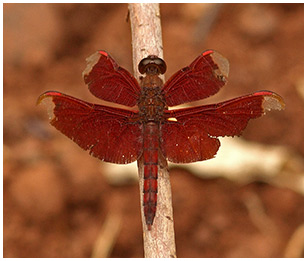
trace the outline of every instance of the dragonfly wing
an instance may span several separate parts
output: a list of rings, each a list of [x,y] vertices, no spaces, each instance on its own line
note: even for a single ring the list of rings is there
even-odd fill
[[[84,81],[88,86],[91,93],[97,97],[103,100],[112,102],[132,107],[132,106],[136,105],[140,92],[140,88],[138,83],[136,79],[126,70],[118,65],[109,54],[104,51],[98,51],[86,59],[87,63],[87,67],[83,72]]]
[[[182,69],[173,75],[164,85],[162,91],[168,106],[173,106],[206,98],[218,92],[226,83],[229,70],[229,63],[227,59],[215,51],[211,50],[207,50],[194,60],[189,66]]]
[[[136,112],[105,106],[88,103],[70,96],[57,92],[50,91],[43,94],[39,97],[38,102],[44,101],[50,98],[52,102],[49,109],[52,109],[53,114],[50,122],[53,126],[75,142],[82,148],[89,151],[91,155],[107,162],[123,164],[129,163],[137,160],[141,153],[142,137],[142,130],[141,125],[136,122],[132,123],[131,119],[136,118],[138,114]]]
[[[218,137],[229,136],[239,136],[246,127],[249,120],[260,117],[270,110],[279,110],[284,109],[284,102],[280,96],[272,92],[266,91],[261,91],[252,94],[240,97],[216,104],[202,106],[169,111],[165,111],[166,121],[161,127],[162,135],[162,152],[168,160],[177,163],[185,163],[199,161],[214,157],[219,147]]]
[[[161,144],[162,152],[166,159],[174,163],[188,163],[205,160],[214,157],[219,148],[220,144],[219,140],[213,137],[210,137],[210,135],[204,131],[198,121],[192,120],[187,120],[183,125],[180,121],[176,122],[171,121],[163,124],[162,127],[162,140]]]

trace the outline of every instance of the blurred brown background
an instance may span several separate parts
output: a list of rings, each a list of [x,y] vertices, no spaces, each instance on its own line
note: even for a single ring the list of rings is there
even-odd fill
[[[4,4],[4,224],[4,257],[90,257],[99,235],[104,235],[103,223],[109,222],[116,227],[108,238],[107,251],[109,257],[143,257],[138,182],[129,178],[113,184],[104,177],[106,165],[89,155],[48,124],[48,119],[44,106],[35,107],[37,96],[48,90],[57,90],[91,102],[103,103],[89,93],[80,75],[85,67],[85,58],[100,49],[107,50],[122,67],[132,71],[130,25],[127,21],[127,4]],[[161,4],[164,51],[164,58],[168,67],[166,79],[181,68],[189,64],[199,53],[209,48],[217,50],[230,61],[230,75],[228,85],[217,95],[208,101],[218,101],[265,89],[276,92],[282,96],[286,103],[286,111],[269,113],[264,117],[250,122],[243,135],[244,140],[257,142],[269,146],[280,145],[290,154],[285,159],[281,169],[287,180],[283,184],[297,180],[302,176],[303,140],[303,53],[304,49],[303,24],[304,11],[303,4]],[[195,177],[190,169],[177,167],[171,170],[175,227],[178,257],[269,257],[302,256],[303,193],[298,188],[273,185],[260,179],[243,184],[223,177],[205,178]]]

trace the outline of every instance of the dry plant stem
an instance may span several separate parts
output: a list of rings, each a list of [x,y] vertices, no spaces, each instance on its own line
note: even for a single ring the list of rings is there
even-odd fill
[[[149,231],[146,224],[143,211],[143,173],[144,169],[142,156],[138,161],[139,180],[141,201],[141,211],[143,227],[144,253],[146,258],[165,258],[176,257],[173,217],[171,189],[167,164],[165,159],[159,155],[160,163],[158,177],[158,189],[157,212],[151,230]],[[134,73],[137,79],[140,77],[137,67],[140,60],[146,57],[150,54],[158,56],[163,59],[161,23],[160,18],[159,4],[147,4],[129,4],[129,12],[132,34],[132,43],[133,59]]]
[[[132,46],[133,64],[134,74],[138,80],[141,75],[138,70],[138,64],[140,60],[146,57],[151,54],[156,55],[163,59],[162,34],[160,17],[159,4],[139,3],[141,4],[129,4],[129,14],[131,26],[132,40]],[[162,78],[164,81],[164,75]]]

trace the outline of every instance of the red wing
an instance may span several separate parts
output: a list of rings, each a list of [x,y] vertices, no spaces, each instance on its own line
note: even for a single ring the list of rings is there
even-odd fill
[[[85,150],[88,150],[91,155],[107,162],[123,164],[129,163],[137,160],[141,153],[142,137],[142,129],[140,124],[129,122],[130,119],[137,117],[138,113],[131,111],[88,103],[70,96],[57,92],[50,91],[43,94],[38,98],[38,104],[45,98],[51,98],[54,104],[53,113],[53,117],[49,123],[55,127]]]
[[[103,100],[112,102],[132,107],[132,106],[136,105],[138,97],[139,97],[140,89],[139,85],[136,79],[127,71],[118,65],[106,52],[102,51],[98,51],[86,59],[87,63],[87,66],[83,73],[84,80],[86,84],[88,84],[90,92],[97,97]]]
[[[225,84],[228,76],[229,68],[228,60],[218,53],[211,50],[209,50],[204,52],[192,62],[189,66],[182,69],[173,75],[164,85],[162,91],[168,106],[173,106],[206,98],[218,92]]]
[[[214,157],[219,148],[220,144],[219,140],[209,135],[202,128],[197,120],[190,120],[185,122],[185,124],[181,124],[181,122],[174,122],[170,121],[162,125],[162,140],[161,145],[163,154],[168,161],[175,163],[188,163],[205,160]]]
[[[260,117],[267,111],[272,109],[279,110],[284,109],[284,103],[281,97],[273,92],[266,91],[256,92],[256,93],[240,97],[216,104],[202,106],[176,110],[166,111],[164,116],[168,119],[162,126],[162,139],[161,143],[163,155],[170,161],[176,163],[188,163],[213,158],[219,147],[219,143],[218,136],[231,136],[240,135],[246,127],[249,120]]]

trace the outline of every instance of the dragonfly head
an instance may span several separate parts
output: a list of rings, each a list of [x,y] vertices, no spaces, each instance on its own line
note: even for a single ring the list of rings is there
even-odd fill
[[[139,72],[142,74],[146,73],[147,74],[164,74],[166,71],[166,64],[163,59],[160,58],[155,55],[149,55],[148,57],[141,60],[138,66]]]

